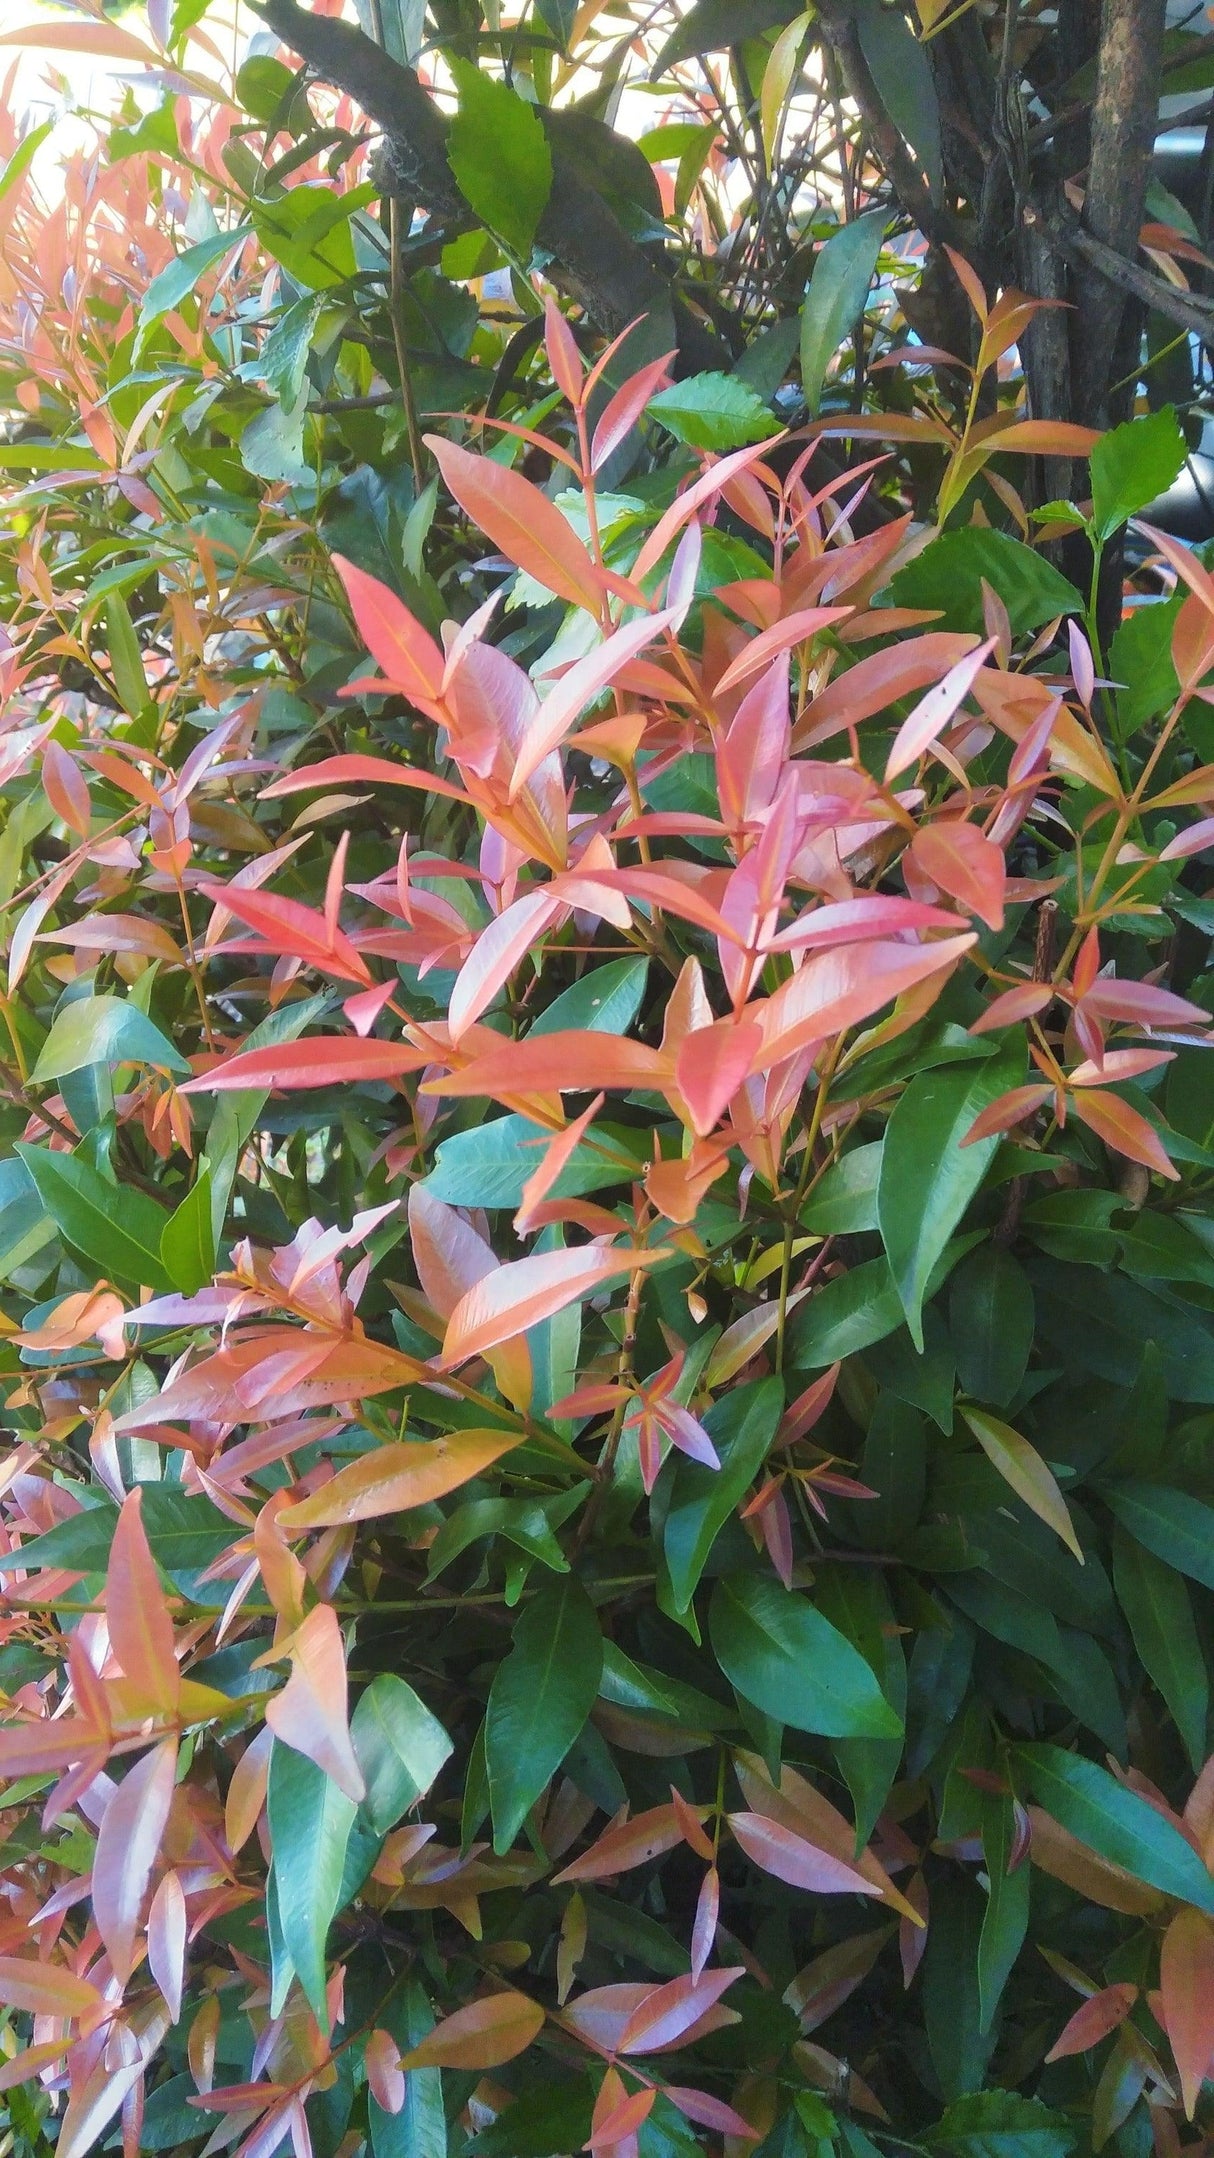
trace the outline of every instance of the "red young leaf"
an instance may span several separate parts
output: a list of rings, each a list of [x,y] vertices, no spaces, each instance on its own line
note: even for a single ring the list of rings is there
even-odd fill
[[[478,457],[442,437],[430,435],[425,438],[449,490],[471,519],[509,559],[552,593],[598,617],[604,593],[602,580],[572,525],[554,503],[520,473],[486,458]]]
[[[734,1837],[749,1857],[765,1871],[788,1884],[817,1893],[857,1893],[880,1896],[881,1889],[854,1868],[774,1820],[753,1812],[741,1812],[727,1816]]]
[[[1138,1998],[1138,1987],[1128,1982],[1120,1982],[1106,1988],[1087,1999],[1071,2017],[1046,2057],[1049,2062],[1086,2051],[1098,2044],[1126,2019]]]
[[[649,2053],[677,2044],[737,1979],[746,1974],[741,1966],[701,1973],[698,1978],[687,1975],[650,1990],[632,2013],[619,2036],[617,2048],[620,2053]]]
[[[177,1766],[177,1741],[171,1738],[142,1756],[127,1772],[108,1800],[98,1835],[92,1873],[93,1913],[116,1975],[124,1984],[134,1968],[136,1937],[151,1878],[169,1818]]]

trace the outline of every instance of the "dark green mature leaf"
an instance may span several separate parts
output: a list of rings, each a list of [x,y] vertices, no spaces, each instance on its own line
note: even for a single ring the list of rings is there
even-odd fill
[[[373,2095],[367,2096],[373,2158],[446,2158],[448,2144],[441,2069],[414,2068],[406,2076],[404,2103],[395,2115],[380,2107]],[[411,1976],[389,2002],[380,2019],[404,2053],[418,2044],[434,2027],[436,2017],[420,1980]]]
[[[1099,1854],[1159,1890],[1214,1915],[1214,1881],[1190,1843],[1145,1800],[1096,1763],[1054,1745],[1034,1744],[1016,1748],[1013,1758],[1032,1798],[1065,1828]]]
[[[934,200],[939,201],[944,183],[939,103],[927,50],[915,36],[902,9],[884,7],[879,0],[860,0],[855,13],[862,51],[887,113],[916,154]]]
[[[516,1621],[512,1650],[497,1670],[490,1691],[485,1730],[486,1760],[496,1851],[508,1851],[532,1807],[580,1733],[600,1687],[603,1656],[602,1638],[592,1602],[575,1575],[545,1585]]]
[[[1066,2158],[1076,2142],[1076,2131],[1068,2119],[1035,2099],[1001,2089],[970,2093],[954,2102],[937,2125],[920,2139],[928,2148],[944,2150],[959,2158]]]
[[[837,1738],[888,1738],[900,1734],[900,1720],[880,1689],[869,1663],[807,1599],[786,1589],[770,1576],[734,1575],[720,1582],[713,1594],[709,1621],[713,1648],[723,1671],[738,1692],[778,1722]]]
[[[801,1222],[807,1232],[822,1236],[859,1233],[877,1228],[877,1191],[880,1173],[883,1141],[876,1141],[851,1149],[827,1171],[815,1188],[802,1213]]]
[[[1214,1509],[1184,1491],[1143,1480],[1131,1479],[1108,1487],[1104,1494],[1112,1512],[1137,1543],[1169,1566],[1210,1588],[1214,1586]]]
[[[736,45],[792,20],[801,11],[797,0],[694,0],[677,29],[662,49],[652,71],[655,80],[683,60]]]
[[[989,2031],[1011,1972],[1026,1940],[1029,1918],[1030,1868],[1026,1860],[1009,1872],[1015,1841],[1013,1802],[1009,1793],[984,1793],[982,1812],[983,1850],[989,1885],[987,1909],[983,1919],[978,1956],[978,1978],[981,2031]]]
[[[164,1290],[171,1286],[159,1252],[166,1216],[154,1200],[130,1185],[120,1189],[109,1182],[80,1154],[68,1155],[29,1145],[18,1145],[15,1151],[24,1162],[47,1214],[55,1223],[62,1237],[107,1276],[142,1287]]]
[[[903,1306],[887,1260],[883,1257],[859,1264],[818,1289],[797,1309],[788,1330],[788,1352],[791,1363],[810,1370],[862,1351],[896,1330],[903,1322]]]
[[[762,439],[779,431],[779,424],[762,398],[739,379],[723,373],[705,373],[683,379],[652,397],[646,410],[678,440],[699,448],[720,452]]]
[[[722,1463],[717,1471],[679,1455],[669,1461],[657,1488],[666,1498],[663,1548],[676,1610],[687,1612],[716,1538],[752,1482],[774,1438],[785,1401],[779,1380],[767,1379],[755,1385],[738,1388],[715,1401],[702,1419]]]
[[[351,1738],[367,1790],[362,1808],[376,1833],[385,1834],[430,1787],[453,1750],[450,1738],[410,1685],[394,1673],[381,1672],[362,1693],[351,1719]]]
[[[526,260],[551,191],[553,172],[551,153],[540,116],[510,86],[467,62],[452,58],[450,64],[459,95],[459,108],[448,135],[448,160],[461,192],[478,218],[514,255]]]
[[[1189,451],[1172,406],[1168,406],[1130,421],[1103,434],[1092,450],[1090,463],[1094,525],[1099,538],[1106,541],[1117,528],[1167,490],[1180,472]]]
[[[932,1896],[932,1917],[923,1969],[923,2011],[931,2059],[942,2094],[950,2102],[979,2089],[996,2042],[994,2029],[983,2030],[979,1978],[980,1943],[985,1915],[985,1898],[974,1878],[953,1872],[935,1885]]]
[[[1020,1265],[1003,1246],[990,1241],[966,1256],[950,1277],[948,1300],[950,1332],[956,1354],[958,1379],[963,1392],[979,1402],[1005,1408],[1014,1397],[1025,1375],[1033,1338],[1034,1306],[1031,1284]]]
[[[1209,1708],[1209,1674],[1194,1620],[1190,1594],[1179,1572],[1133,1538],[1119,1523],[1113,1535],[1114,1581],[1119,1602],[1127,1620],[1142,1664],[1161,1694],[1177,1726],[1196,1774],[1204,1766]]]
[[[340,1905],[348,1845],[358,1808],[318,1766],[297,1751],[276,1741],[271,1750],[267,1809],[273,1856],[273,1881],[283,1942],[313,2011],[324,2026],[328,2024],[325,2003],[325,1944],[330,1924]]]
[[[1164,1385],[1172,1400],[1214,1405],[1214,1318],[1197,1306],[1163,1290],[1155,1291],[1118,1273],[1101,1274],[1091,1267],[1033,1258],[1027,1269],[1034,1284],[1038,1330],[1065,1368],[1096,1374],[1128,1389],[1136,1380],[1145,1343],[1153,1342],[1159,1352]]]
[[[878,1220],[892,1275],[915,1346],[923,1348],[922,1305],[934,1270],[984,1176],[999,1143],[996,1137],[963,1144],[981,1111],[1019,1081],[1023,1068],[1023,1048],[1018,1044],[979,1064],[945,1067],[915,1076],[902,1094],[887,1126],[878,1191]]]
[[[891,578],[890,593],[897,606],[934,609],[941,615],[940,628],[981,632],[983,626],[982,587],[983,579],[998,593],[1007,609],[1014,634],[1033,630],[1058,615],[1083,612],[1083,596],[1043,555],[995,529],[968,527],[939,536]]]
[[[230,1547],[232,1525],[209,1498],[186,1492],[177,1485],[150,1483],[142,1485],[142,1521],[153,1555],[168,1574],[187,1573],[207,1567]],[[9,1559],[0,1558],[0,1574],[18,1564],[24,1568],[55,1567],[85,1573],[102,1573],[107,1567],[119,1510],[107,1497],[91,1503],[37,1538],[30,1539]]]
[[[803,307],[800,350],[803,391],[811,416],[818,412],[827,367],[863,311],[882,245],[887,218],[883,212],[872,211],[840,227],[818,250]]]

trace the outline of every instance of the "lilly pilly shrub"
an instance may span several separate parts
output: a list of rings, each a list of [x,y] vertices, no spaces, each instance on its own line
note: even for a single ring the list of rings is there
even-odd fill
[[[314,557],[308,597],[265,587],[276,638],[223,703],[224,638],[207,651],[213,705],[176,703],[170,650],[152,640],[141,704],[55,701],[39,621],[15,648],[6,740],[10,1149],[2,1169],[9,1452],[3,1475],[3,2080],[13,2147],[403,2158],[875,2153],[1182,2149],[1214,2045],[1214,1776],[1207,1763],[1213,1539],[1214,1243],[1203,852],[1213,840],[1214,579],[1169,541],[1177,597],[1131,621],[1106,659],[1041,619],[1079,596],[1032,551],[978,528],[933,544],[1016,572],[1016,611],[975,575],[986,635],[912,596],[948,566],[928,551],[893,575],[906,526],[853,538],[842,483],[816,491],[812,454],[778,477],[763,443],[704,459],[662,511],[596,512],[596,477],[654,392],[653,369],[603,399],[551,307],[548,354],[574,420],[547,448],[584,498],[586,539],[520,470],[436,439],[441,477],[486,547],[566,619],[537,661],[522,616],[486,606],[440,638],[363,569]],[[1142,500],[1132,431],[1097,447],[1095,496],[1116,523]],[[285,670],[319,711],[311,734],[268,731]]]

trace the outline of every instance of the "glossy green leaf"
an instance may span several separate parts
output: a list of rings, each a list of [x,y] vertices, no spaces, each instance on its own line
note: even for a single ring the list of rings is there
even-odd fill
[[[583,1030],[618,1035],[627,1034],[642,1007],[649,971],[648,961],[643,958],[628,958],[592,968],[582,978],[549,1002],[531,1024],[528,1038],[556,1031]]]
[[[1096,1763],[1053,1744],[1033,1744],[1017,1748],[1013,1757],[1031,1797],[1079,1840],[1151,1886],[1214,1914],[1214,1882],[1191,1844],[1144,1799]]]
[[[898,1100],[886,1131],[878,1196],[878,1220],[892,1276],[913,1341],[922,1349],[922,1306],[934,1269],[983,1179],[999,1143],[994,1137],[963,1145],[977,1117],[992,1101],[1018,1083],[1023,1069],[1023,1049],[1017,1045],[980,1064],[943,1067],[915,1076]]]
[[[884,1738],[897,1736],[902,1727],[864,1656],[803,1596],[786,1589],[770,1575],[733,1575],[720,1582],[713,1594],[709,1621],[713,1649],[724,1673],[740,1694],[778,1722],[834,1738]]]
[[[1200,1772],[1207,1755],[1206,1736],[1209,1711],[1209,1674],[1195,1623],[1190,1594],[1180,1573],[1133,1538],[1119,1523],[1113,1535],[1114,1584],[1142,1665],[1159,1690],[1180,1733],[1195,1774]]]
[[[368,2093],[368,2112],[373,2158],[446,2158],[448,2144],[441,2069],[415,2068],[407,2073],[403,2107],[395,2115],[381,2108],[372,2094]],[[420,2043],[434,2027],[436,2017],[421,1982],[410,1976],[377,2017],[380,2026],[390,2031],[403,2053]]]
[[[174,1073],[189,1074],[190,1066],[158,1028],[135,1003],[116,996],[102,995],[78,999],[66,1006],[55,1019],[31,1077],[34,1083],[43,1084],[92,1065],[114,1066],[125,1063],[155,1066]]]
[[[170,1286],[160,1255],[160,1241],[166,1218],[161,1208],[148,1195],[129,1185],[121,1189],[105,1180],[82,1156],[53,1153],[48,1148],[20,1145],[16,1150],[28,1170],[42,1204],[65,1240],[107,1275],[140,1286],[165,1289]]]
[[[278,1916],[284,1945],[310,2004],[322,2025],[328,2024],[325,2003],[325,1946],[329,1927],[338,1910],[349,1842],[357,1807],[320,1768],[293,1748],[275,1741],[271,1752],[267,1808]]]
[[[827,1171],[813,1191],[801,1215],[801,1225],[807,1232],[821,1236],[851,1234],[875,1229],[877,1225],[877,1196],[882,1154],[882,1141],[875,1141],[850,1149]]]
[[[888,115],[915,153],[934,201],[939,202],[944,182],[939,102],[927,49],[914,35],[906,15],[900,9],[883,7],[878,0],[861,0],[854,10],[862,52]]]
[[[722,1465],[716,1470],[677,1454],[670,1458],[654,1493],[665,1502],[663,1550],[676,1610],[687,1612],[715,1541],[751,1484],[774,1438],[784,1404],[783,1390],[778,1380],[771,1379],[736,1389],[715,1401],[702,1418]]]
[[[485,1730],[486,1761],[496,1851],[508,1851],[532,1808],[581,1731],[600,1686],[603,1653],[601,1634],[592,1602],[575,1575],[545,1585],[516,1620],[511,1651],[498,1668],[490,1690]]]
[[[452,1751],[452,1741],[407,1681],[390,1672],[380,1672],[361,1695],[351,1719],[351,1739],[367,1789],[362,1808],[372,1828],[382,1836],[429,1790]]]
[[[840,227],[818,250],[802,310],[801,367],[804,398],[812,416],[818,411],[827,368],[864,309],[882,245],[887,219],[883,212],[873,210]]]

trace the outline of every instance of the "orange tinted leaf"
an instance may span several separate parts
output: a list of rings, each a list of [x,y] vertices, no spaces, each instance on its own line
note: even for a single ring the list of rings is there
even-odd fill
[[[886,763],[885,780],[887,784],[915,763],[932,745],[947,725],[971,688],[976,677],[994,648],[994,639],[988,640],[955,663],[941,681],[924,696],[900,727]]]
[[[106,1590],[106,1611],[111,1644],[123,1672],[157,1712],[172,1716],[179,1700],[180,1684],[172,1621],[142,1524],[141,1487],[137,1486],[125,1498],[111,1547]]]
[[[852,606],[815,607],[799,611],[774,624],[749,642],[714,684],[714,696],[719,697],[747,680],[777,655],[810,638],[820,629],[853,613]]]
[[[1138,1987],[1126,1982],[1121,1982],[1106,1988],[1084,2001],[1068,2022],[1045,2058],[1049,2062],[1085,2051],[1099,2043],[1125,2020],[1138,1998]]]
[[[963,1406],[961,1414],[994,1467],[1027,1506],[1059,1536],[1082,1566],[1085,1559],[1057,1481],[1037,1450],[1009,1425],[977,1408]]]
[[[602,1088],[655,1088],[672,1068],[657,1051],[625,1037],[612,1037],[587,1031],[556,1031],[518,1042],[503,1042],[499,1048],[480,1053],[464,1067],[439,1080],[425,1082],[423,1090],[454,1096],[493,1096],[534,1092],[592,1091]]]
[[[1025,454],[1072,458],[1086,458],[1100,439],[1099,432],[1073,423],[1041,420],[1019,420],[998,428],[982,439],[984,449],[1003,451],[1015,450]]]
[[[882,1890],[854,1868],[778,1822],[755,1812],[741,1812],[727,1816],[734,1837],[748,1856],[765,1871],[788,1884],[817,1893],[845,1893],[880,1894]]]
[[[593,1292],[604,1283],[655,1263],[662,1253],[623,1246],[592,1244],[576,1248],[542,1253],[503,1266],[470,1289],[458,1302],[449,1320],[443,1344],[442,1368],[448,1369],[511,1338]]]
[[[424,705],[441,696],[445,655],[396,594],[343,557],[335,554],[332,560],[342,580],[358,628],[367,647],[390,683],[411,699]]]
[[[627,2093],[618,2072],[609,2068],[601,2085],[594,2111],[591,2134],[582,2149],[610,2151],[635,2135],[648,2118],[657,2097],[656,2088],[650,2087]]]
[[[421,1068],[429,1058],[407,1043],[339,1036],[310,1038],[243,1052],[229,1058],[186,1083],[180,1090],[185,1093],[259,1089],[284,1090],[390,1080]]]
[[[267,1725],[256,1734],[234,1767],[225,1803],[225,1835],[229,1850],[236,1854],[241,1850],[255,1829],[266,1799],[273,1734]]]
[[[347,1674],[341,1631],[336,1612],[327,1604],[319,1604],[309,1613],[291,1639],[291,1676],[285,1689],[268,1703],[264,1717],[275,1737],[313,1761],[358,1805],[366,1795],[366,1788],[350,1739],[347,1711]]]
[[[387,2031],[378,2028],[371,2031],[366,2041],[365,2062],[368,2085],[377,2103],[383,2111],[395,2115],[403,2109],[406,2090],[406,2079],[400,2064],[400,2052],[397,2043]]]
[[[46,744],[42,754],[41,773],[43,789],[55,814],[80,837],[88,838],[91,821],[91,802],[87,785],[75,762],[65,749],[52,737]]]
[[[1179,1173],[1170,1160],[1153,1126],[1136,1110],[1119,1096],[1105,1092],[1097,1093],[1086,1089],[1069,1096],[1074,1112],[1111,1150],[1145,1165],[1149,1169],[1171,1181],[1179,1181]]]
[[[763,1036],[758,1026],[748,1021],[722,1020],[683,1036],[676,1059],[675,1078],[697,1136],[706,1137],[715,1127],[744,1082],[762,1048]]]
[[[994,929],[1002,927],[1007,867],[1002,850],[975,825],[966,821],[949,819],[920,827],[909,850],[923,875]]]
[[[715,2097],[688,2087],[665,2085],[664,2096],[689,2119],[720,2134],[754,2142],[759,2140],[762,2132],[752,2126],[732,2107]]]
[[[675,615],[669,610],[650,616],[643,616],[613,631],[601,644],[571,666],[539,706],[529,723],[517,754],[510,785],[510,799],[514,801],[548,754],[558,747],[588,704],[621,674],[626,665],[672,622]]]
[[[484,2070],[500,2066],[525,2050],[539,2034],[546,2018],[542,2006],[512,1990],[484,1997],[440,2022],[436,2027],[401,2059],[403,2068],[431,2067]]]
[[[548,590],[597,617],[605,590],[602,581],[574,528],[555,504],[519,472],[476,455],[439,436],[425,437],[448,488],[471,519],[508,558]]]
[[[385,1445],[347,1465],[312,1495],[285,1508],[279,1516],[280,1525],[290,1533],[366,1520],[426,1504],[463,1485],[523,1441],[524,1433],[499,1429],[474,1429],[454,1432],[431,1441],[405,1441]]]
[[[363,959],[348,938],[322,914],[294,900],[205,877],[198,880],[199,892],[262,936],[277,954],[286,953],[338,978],[369,986],[371,977]]]
[[[452,1042],[457,1043],[491,1003],[529,952],[534,949],[544,931],[563,913],[561,902],[544,889],[525,893],[491,921],[480,934],[459,971],[449,999],[447,1018]]]
[[[952,968],[975,941],[972,933],[915,946],[897,943],[873,942],[813,954],[793,977],[762,1005],[752,1006],[765,1038],[754,1067],[761,1071],[860,1022],[919,983]]]
[[[650,399],[664,382],[675,354],[673,350],[650,362],[626,381],[613,394],[604,408],[595,428],[591,448],[592,471],[597,472],[641,418]]]
[[[26,2013],[71,2018],[90,2015],[103,2007],[102,1996],[91,1983],[60,1966],[41,1961],[33,1957],[0,1956],[0,2002],[4,2007]]]
[[[704,1970],[715,1942],[719,1915],[720,1887],[718,1871],[714,1863],[706,1872],[697,1902],[691,1941],[691,1968],[693,1977],[698,1978]]]
[[[644,1863],[675,1848],[683,1839],[683,1830],[673,1805],[663,1805],[648,1810],[629,1820],[609,1826],[587,1852],[553,1877],[554,1882],[606,1879]]]
[[[169,1817],[177,1768],[177,1741],[171,1738],[147,1753],[130,1768],[109,1799],[98,1835],[92,1874],[92,1900],[95,1920],[117,1976],[125,1984],[135,1965],[135,1942],[146,1895]]]
[[[1214,1922],[1195,1908],[1180,1909],[1169,1925],[1161,1947],[1160,1988],[1167,2033],[1180,2078],[1186,2118],[1193,2119],[1202,2084],[1214,2063]]]
[[[187,1915],[184,1895],[178,1874],[171,1869],[163,1877],[153,1898],[148,1919],[148,1963],[174,2023],[180,2019],[187,1933]]]

